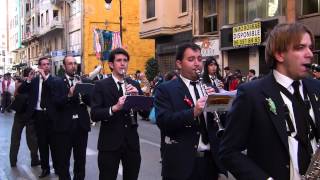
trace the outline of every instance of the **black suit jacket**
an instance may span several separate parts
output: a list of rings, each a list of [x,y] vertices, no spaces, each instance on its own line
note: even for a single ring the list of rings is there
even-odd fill
[[[163,83],[157,88],[155,95],[155,111],[157,122],[157,124],[165,136],[165,141],[163,149],[163,157],[162,161],[163,165],[162,173],[164,177],[176,179],[185,179],[190,176],[195,163],[200,134],[199,131],[199,123],[194,119],[193,112],[193,108],[184,101],[185,97],[192,101],[192,98],[187,87],[181,79],[181,77],[173,80]],[[215,162],[219,168],[221,173],[225,173],[217,156],[219,145],[219,140],[216,136],[216,132],[218,128],[216,124],[213,120],[212,115],[208,113],[207,118],[207,124],[210,146],[213,158],[214,158]]]
[[[290,177],[290,164],[288,138],[286,128],[285,118],[283,105],[284,103],[277,87],[275,79],[272,72],[263,79],[257,80],[241,85],[238,89],[237,96],[233,103],[232,107],[227,116],[227,124],[224,136],[221,143],[220,154],[221,159],[227,169],[238,179],[252,180],[261,179],[266,179],[271,176],[275,179],[288,180]],[[303,79],[303,86],[307,89],[315,115],[315,119],[317,131],[320,132],[320,100],[320,82],[310,79]],[[266,98],[271,98],[276,107],[276,114],[271,111]],[[247,148],[247,155],[240,153]]]
[[[43,82],[43,85],[46,86],[47,92],[44,100],[45,100],[47,107],[47,111],[49,118],[52,122],[53,124],[58,118],[59,120],[59,115],[56,108],[57,107],[56,105],[61,93],[60,90],[55,87],[55,83],[56,77],[54,77],[50,75],[47,80]],[[26,118],[31,119],[33,115],[34,114],[38,99],[39,85],[39,76],[32,79],[30,83],[26,82],[26,81],[22,83],[18,90],[18,93],[22,94],[26,92],[29,96],[28,101],[28,106],[26,112]]]
[[[129,147],[136,150],[139,150],[139,139],[137,131],[137,126],[132,126],[129,111],[120,110],[120,111],[114,113],[111,117],[108,110],[117,103],[120,96],[117,85],[111,76],[107,78],[102,80],[97,81],[94,88],[92,97],[91,102],[92,103],[91,110],[91,117],[93,121],[101,121],[100,131],[99,135],[98,144],[98,151],[105,151],[116,150],[126,141]],[[127,79],[128,84],[132,84],[134,86],[138,89],[140,95],[142,95],[142,92],[138,83],[130,79]]]
[[[79,94],[75,94],[71,97],[68,97],[68,93],[70,88],[70,85],[68,80],[66,76],[63,76],[56,81],[56,85],[60,90],[62,93],[58,101],[58,105],[57,109],[59,110],[60,116],[61,118],[58,119],[56,123],[55,128],[56,132],[69,132],[71,128],[80,127],[80,129],[87,132],[90,131],[90,117],[86,106],[90,104],[90,98],[88,94],[82,94],[81,96],[82,102],[85,104],[80,104]]]

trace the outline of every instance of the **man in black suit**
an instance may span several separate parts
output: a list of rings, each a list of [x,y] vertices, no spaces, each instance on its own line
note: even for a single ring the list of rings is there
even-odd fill
[[[55,78],[50,75],[51,64],[49,58],[40,58],[38,62],[38,71],[39,75],[36,75],[35,71],[31,71],[25,82],[23,82],[19,89],[19,93],[29,93],[29,105],[26,111],[26,115],[27,119],[34,119],[40,155],[41,164],[42,172],[39,177],[42,178],[50,174],[49,157],[49,151],[51,151],[51,155],[53,162],[53,167],[56,169],[57,162],[55,150],[55,146],[53,142],[53,128],[54,123],[59,117],[57,112],[55,103],[60,97],[59,89],[54,89],[54,84]]]
[[[219,145],[219,141],[216,134],[218,128],[211,115],[203,112],[207,97],[206,93],[210,94],[215,91],[212,87],[208,87],[205,93],[199,82],[199,78],[196,71],[201,70],[203,65],[200,47],[193,43],[181,45],[178,49],[176,59],[176,64],[182,74],[176,79],[162,83],[156,90],[155,97],[155,112],[158,125],[164,135],[164,143],[162,159],[162,175],[164,180],[216,180],[223,171],[217,156]]]
[[[60,117],[56,123],[55,128],[56,138],[59,142],[57,146],[59,161],[59,179],[64,180],[71,179],[69,170],[71,153],[73,151],[74,160],[73,179],[78,180],[83,180],[85,176],[86,151],[88,138],[88,133],[90,130],[90,119],[89,114],[87,110],[87,106],[90,102],[89,94],[80,94],[79,92],[75,92],[75,87],[77,83],[82,83],[82,80],[78,76],[74,76],[77,71],[77,64],[74,57],[70,56],[66,56],[63,61],[63,66],[65,73],[61,79],[57,80],[57,87],[62,90],[63,94],[59,99],[59,103],[57,108],[60,114]]]
[[[129,55],[124,49],[118,48],[111,51],[109,58],[109,66],[112,72],[111,77],[96,82],[93,92],[91,115],[93,121],[101,121],[100,134],[99,133],[98,145],[99,155],[98,153],[99,178],[100,180],[111,179],[116,180],[120,159],[123,167],[123,180],[137,180],[139,172],[141,160],[139,141],[139,137],[137,132],[136,113],[133,119],[130,116],[130,111],[123,109],[126,98],[126,94],[137,95],[142,93],[138,83],[130,79],[124,78],[125,73],[128,69]]]
[[[296,179],[300,179],[300,176],[305,174],[312,155],[316,149],[316,144],[319,142],[320,124],[320,83],[307,77],[309,73],[305,65],[311,63],[313,57],[312,48],[314,45],[314,37],[309,29],[303,25],[295,23],[293,24],[279,24],[273,29],[268,38],[266,48],[266,62],[272,68],[272,72],[260,80],[253,81],[242,85],[238,88],[237,96],[227,116],[227,124],[224,136],[221,144],[220,153],[222,161],[227,169],[238,179],[279,179],[283,180]],[[241,152],[247,150],[246,155]]]

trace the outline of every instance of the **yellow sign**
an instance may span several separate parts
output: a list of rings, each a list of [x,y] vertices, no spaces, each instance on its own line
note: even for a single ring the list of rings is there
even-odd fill
[[[254,22],[256,23],[247,24],[239,26],[233,27],[233,46],[235,47],[246,46],[257,45],[261,43],[261,22]]]

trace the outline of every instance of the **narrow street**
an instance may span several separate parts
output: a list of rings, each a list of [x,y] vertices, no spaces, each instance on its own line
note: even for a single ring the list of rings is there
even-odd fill
[[[13,119],[13,113],[0,114],[0,180],[36,180],[41,171],[40,166],[36,167],[30,167],[30,161],[29,150],[28,150],[25,137],[25,130],[23,131],[21,143],[18,158],[17,167],[11,168],[9,160],[9,153],[11,130]],[[160,154],[159,150],[160,146],[160,134],[157,127],[149,122],[140,120],[139,125],[140,140],[141,148],[142,162],[139,176],[139,180],[161,180],[161,165],[159,162],[160,158]],[[94,180],[98,179],[97,152],[97,148],[96,148],[99,131],[99,124],[95,125],[89,134],[87,153],[86,174],[86,179]],[[45,180],[57,180],[58,178],[51,169],[51,175],[47,178],[42,178]],[[122,179],[122,168],[120,164],[118,179]]]

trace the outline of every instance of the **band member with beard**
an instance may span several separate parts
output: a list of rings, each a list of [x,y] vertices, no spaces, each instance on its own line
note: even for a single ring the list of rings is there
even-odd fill
[[[83,79],[76,75],[77,69],[77,64],[75,58],[72,56],[66,56],[63,61],[63,67],[65,72],[64,76],[60,79],[56,81],[56,85],[63,93],[59,99],[59,103],[58,108],[60,116],[58,120],[55,124],[55,136],[57,141],[58,147],[59,165],[58,163],[59,171],[59,179],[63,180],[67,180],[71,179],[69,170],[70,164],[71,153],[73,152],[74,165],[73,168],[73,179],[78,180],[83,180],[85,177],[86,151],[88,138],[88,133],[90,130],[90,119],[87,107],[90,103],[90,99],[89,94],[82,94],[75,92],[76,84],[84,82]]]
[[[101,121],[101,125],[98,142],[98,155],[99,179],[103,180],[107,179],[112,180],[116,180],[120,161],[122,162],[123,170],[123,180],[137,180],[139,172],[141,161],[139,138],[137,131],[136,114],[135,114],[134,119],[131,119],[130,111],[123,109],[126,98],[126,94],[136,95],[143,94],[138,83],[135,81],[125,77],[125,73],[128,69],[129,60],[129,56],[128,52],[121,48],[118,48],[111,51],[109,58],[109,68],[111,69],[112,73],[111,77],[97,81],[96,81],[92,97],[91,116],[93,121]]]

